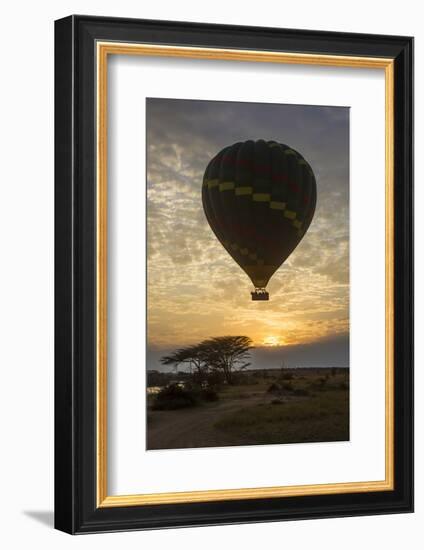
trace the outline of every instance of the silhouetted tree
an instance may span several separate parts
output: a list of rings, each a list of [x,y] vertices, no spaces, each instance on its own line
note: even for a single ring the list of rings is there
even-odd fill
[[[190,370],[194,366],[200,375],[207,367],[204,363],[200,347],[201,347],[200,343],[195,345],[189,346],[177,350],[171,354],[167,356],[161,357],[161,363],[165,365],[172,365],[176,367],[183,363],[189,364]]]
[[[253,347],[252,340],[246,336],[221,336],[208,339],[200,343],[200,355],[204,364],[208,365],[210,369],[222,371],[228,384],[233,384],[233,374],[235,370],[242,370],[249,366],[250,351]]]
[[[193,380],[200,383],[207,381],[208,372],[221,372],[228,384],[233,383],[233,375],[234,371],[243,369],[251,364],[247,361],[250,357],[250,351],[253,347],[251,338],[244,336],[221,336],[207,339],[197,344],[181,348],[169,355],[161,358],[161,363],[165,365],[172,365],[176,367],[184,363],[195,367],[196,371]]]

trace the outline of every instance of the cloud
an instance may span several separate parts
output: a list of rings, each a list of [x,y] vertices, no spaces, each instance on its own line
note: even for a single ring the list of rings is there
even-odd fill
[[[349,332],[349,286],[349,113],[347,108],[233,103],[158,99],[147,99],[147,155],[148,293],[148,344],[153,349],[163,349],[194,342],[211,335],[245,333],[258,342],[271,335],[276,335],[285,343],[313,342],[320,338]],[[315,217],[305,237],[290,257],[272,278],[268,286],[272,299],[268,302],[252,302],[250,298],[251,282],[218,242],[208,225],[201,205],[201,186],[204,170],[211,157],[226,145],[242,140],[261,137],[286,143],[301,152],[312,166],[317,178],[318,196]]]

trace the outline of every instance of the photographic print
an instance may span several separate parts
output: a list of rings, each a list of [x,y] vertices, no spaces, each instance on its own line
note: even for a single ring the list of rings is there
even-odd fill
[[[147,169],[147,432],[147,450],[345,441],[349,439],[349,107],[341,107],[148,98],[146,104]]]
[[[346,33],[71,15],[55,23],[55,528],[73,534],[412,512],[413,500],[413,37]]]

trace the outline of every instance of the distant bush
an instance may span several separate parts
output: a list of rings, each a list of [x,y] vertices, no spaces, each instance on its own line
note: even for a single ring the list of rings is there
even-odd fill
[[[282,384],[282,389],[286,391],[293,391],[293,386],[291,382],[287,382]]]
[[[327,385],[327,379],[320,377],[315,382],[311,384],[311,388],[315,389],[316,390],[320,390],[329,389]]]
[[[200,398],[205,401],[209,402],[213,402],[218,400],[219,399],[219,395],[218,394],[214,389],[210,388],[205,388],[200,391]]]
[[[258,384],[258,380],[254,377],[254,375],[249,374],[246,372],[237,372],[233,373],[233,379],[232,381],[233,385],[243,386],[250,385],[256,385]]]
[[[192,390],[185,389],[177,384],[172,384],[165,387],[158,392],[152,405],[152,410],[173,410],[195,406],[198,401],[198,395]]]
[[[224,383],[225,378],[221,372],[215,370],[210,372],[206,373],[205,378],[205,380],[209,388],[212,388],[216,390],[220,389]]]
[[[191,374],[188,381],[185,383],[187,388],[189,384],[193,388],[212,387],[216,389],[221,388],[224,383],[224,377],[222,373],[218,371],[212,371],[208,372],[203,370],[201,371],[197,371]]]
[[[339,384],[339,389],[344,390],[348,390],[348,384],[344,381]]]
[[[165,386],[169,383],[172,378],[172,374],[170,373],[165,373],[153,370],[154,371],[147,371],[147,386]]]
[[[293,395],[298,396],[309,396],[310,394],[310,392],[309,391],[305,389],[299,388],[300,389],[296,389],[293,391]]]
[[[255,377],[249,374],[244,373],[242,377],[241,378],[240,385],[249,385],[247,386],[254,385],[258,385],[259,382],[258,381]]]
[[[279,405],[285,403],[282,400],[278,399],[273,399],[271,402],[272,405]]]
[[[277,394],[277,395],[281,393],[282,389],[280,385],[274,382],[268,387],[267,392],[273,394]]]
[[[281,379],[284,380],[293,380],[294,377],[292,373],[284,373],[281,375]]]

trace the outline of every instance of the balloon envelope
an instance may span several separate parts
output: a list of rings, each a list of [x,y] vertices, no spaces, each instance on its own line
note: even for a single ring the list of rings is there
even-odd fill
[[[211,228],[218,239],[227,251],[249,277],[256,289],[264,289],[271,277],[297,246],[306,232],[312,220],[315,210],[317,194],[315,176],[310,166],[300,153],[288,146],[274,141],[248,141],[236,143],[223,149],[209,162],[204,175],[202,190],[202,201],[205,214]]]

